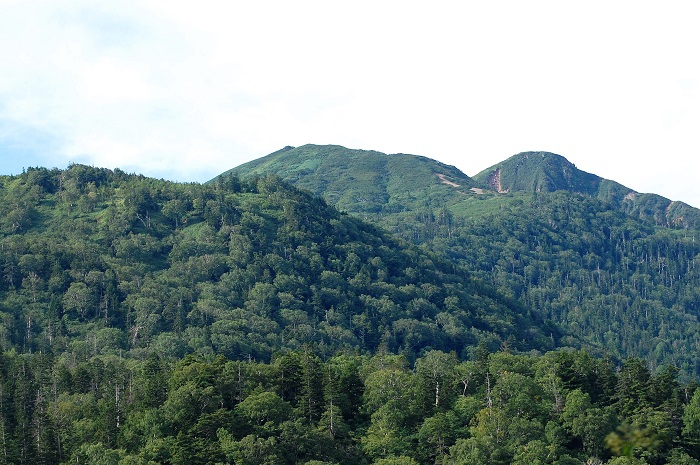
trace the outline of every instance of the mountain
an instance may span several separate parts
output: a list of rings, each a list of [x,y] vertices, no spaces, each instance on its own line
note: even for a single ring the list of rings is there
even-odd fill
[[[0,464],[198,464],[365,465],[459,463],[605,463],[694,464],[699,456],[700,391],[694,381],[682,385],[675,367],[650,371],[643,361],[633,358],[617,366],[614,360],[560,347],[573,340],[537,315],[561,320],[587,338],[594,323],[609,343],[628,344],[652,332],[659,321],[665,336],[655,351],[675,355],[684,369],[696,356],[674,313],[664,307],[666,299],[692,309],[694,296],[685,286],[694,273],[694,242],[679,240],[686,231],[664,230],[636,222],[617,210],[600,211],[601,201],[565,191],[532,194],[458,193],[451,205],[420,206],[420,199],[410,199],[417,211],[369,214],[375,221],[400,218],[420,245],[412,245],[374,225],[338,211],[319,198],[272,175],[221,177],[208,185],[174,183],[93,167],[72,164],[67,170],[31,168],[21,175],[0,178]],[[623,326],[613,313],[631,313],[640,326]],[[694,316],[688,311],[683,322],[692,329]],[[626,307],[640,291],[644,300]],[[610,314],[593,315],[597,306]]]
[[[607,200],[618,195],[624,196],[633,191],[613,181],[609,181],[578,169],[575,165],[562,156],[547,152],[524,152],[513,156],[477,174],[474,178],[484,182],[500,193],[507,193],[513,191],[536,192],[548,192],[563,190],[585,194]]]
[[[672,201],[655,194],[639,193],[614,181],[608,180],[581,170],[562,156],[547,152],[524,152],[513,156],[504,161],[490,167],[473,177],[477,181],[486,184],[492,189],[500,193],[517,192],[552,192],[561,190],[583,194],[599,199],[612,205],[633,216],[637,216],[644,220],[650,220],[659,226],[700,229],[700,211],[682,202]]]
[[[364,453],[361,438],[379,401],[364,402],[365,386],[382,397],[384,373],[401,388],[397,411],[411,411],[404,434],[415,438],[422,418],[432,415],[435,389],[426,390],[408,368],[423,358],[447,363],[438,382],[441,406],[450,407],[458,392],[452,369],[460,360],[486,358],[500,349],[539,354],[555,347],[562,336],[556,327],[533,316],[528,308],[451,262],[411,245],[368,223],[338,211],[319,198],[269,175],[241,180],[233,177],[206,185],[173,183],[90,166],[72,165],[67,170],[30,168],[20,176],[0,176],[0,428],[1,463],[136,463],[149,464],[261,463],[260,444],[265,448],[264,463],[370,463],[375,454]]]
[[[688,283],[697,278],[693,259],[700,252],[685,231],[656,228],[610,208],[597,199],[564,191],[499,195],[495,193],[456,194],[450,205],[420,206],[420,199],[410,199],[415,211],[369,214],[375,221],[401,219],[407,228],[393,235],[271,175],[221,177],[208,185],[174,183],[93,167],[72,164],[67,170],[31,168],[21,175],[0,178],[0,463],[25,464],[311,464],[559,463],[697,463],[700,392],[695,381],[682,385],[676,368],[652,370],[635,357],[623,363],[562,347],[574,339],[542,320],[561,320],[588,342],[594,333],[602,337],[600,346],[642,351],[656,337],[654,356],[673,357],[686,372],[697,357],[692,337],[698,295]],[[409,234],[419,245],[406,243],[397,234]]]
[[[262,175],[272,173],[297,186],[323,196],[328,202],[342,211],[361,214],[395,213],[406,210],[413,210],[424,205],[441,205],[455,202],[463,197],[477,195],[471,190],[484,187],[454,167],[420,156],[400,154],[389,155],[375,151],[353,150],[334,145],[305,145],[297,148],[288,147],[256,160],[244,164],[225,172],[223,176],[234,174],[241,177],[258,174]]]
[[[700,244],[696,209],[653,194],[640,194],[615,182],[581,171],[561,156],[542,152],[519,154],[471,178],[456,171],[440,172],[445,166],[422,157],[354,151],[333,146],[306,146],[275,153],[230,171],[240,176],[274,172],[301,187],[308,187],[334,205],[389,230],[403,238],[469,269],[472,273],[535,311],[539,318],[555,322],[586,343],[589,350],[621,360],[631,356],[644,358],[653,369],[665,364],[679,366],[686,377],[700,377]],[[410,194],[403,197],[374,196],[373,214],[343,197],[343,184],[361,196],[363,189],[345,177],[359,178],[376,180],[365,185],[369,188],[379,179],[392,179],[395,185],[410,186]],[[284,153],[302,154],[306,164],[322,159],[323,169],[299,171],[300,157],[285,157]],[[447,174],[458,187],[443,183],[438,175]],[[363,161],[394,159],[398,161],[372,165]],[[422,174],[401,179],[414,171]],[[401,170],[393,170],[401,160]]]

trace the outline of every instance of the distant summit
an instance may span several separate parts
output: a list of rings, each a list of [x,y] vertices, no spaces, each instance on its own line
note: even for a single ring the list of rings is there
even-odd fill
[[[700,211],[682,202],[672,201],[659,195],[639,193],[621,184],[581,170],[562,156],[548,152],[521,152],[473,176],[476,181],[487,185],[492,189],[500,193],[519,192],[539,193],[543,192],[566,191],[587,195],[609,203],[628,214],[653,222],[658,225],[669,227],[696,228],[700,227]]]
[[[507,159],[477,174],[474,178],[485,183],[498,192],[505,193],[514,191],[537,192],[551,192],[559,190],[565,190],[589,195],[607,200],[613,197],[624,197],[633,190],[613,181],[609,181],[593,174],[580,170],[563,156],[548,152],[522,152]]]

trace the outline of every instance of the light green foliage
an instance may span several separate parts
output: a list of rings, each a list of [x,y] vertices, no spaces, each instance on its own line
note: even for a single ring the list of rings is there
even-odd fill
[[[563,426],[573,435],[580,438],[584,451],[589,455],[595,457],[602,457],[606,451],[605,444],[606,436],[612,432],[617,424],[616,417],[610,409],[595,407],[592,404],[588,395],[577,388],[566,396],[566,404],[561,416]]]
[[[366,455],[373,458],[378,459],[410,452],[411,446],[407,436],[399,425],[393,413],[384,409],[378,411],[373,414],[371,424],[367,430],[366,434],[361,438],[362,448]]]
[[[700,464],[700,460],[695,459],[685,452],[678,449],[673,449],[667,464],[670,465],[696,465]]]
[[[440,407],[440,402],[447,403],[451,403],[454,392],[452,388],[452,384],[454,380],[454,370],[458,363],[457,357],[453,354],[447,354],[440,351],[433,350],[428,352],[422,357],[417,360],[415,366],[416,374],[422,379],[423,389],[422,395],[426,397],[426,403],[436,409]]]
[[[649,454],[658,446],[658,442],[651,430],[636,428],[629,424],[623,424],[614,432],[609,434],[606,438],[606,442],[611,451],[618,456],[633,459],[639,458]]]
[[[438,463],[442,461],[448,452],[450,447],[456,440],[458,420],[456,416],[450,413],[438,413],[431,417],[425,419],[418,431],[419,444],[423,447],[428,457],[432,457]]]
[[[400,457],[394,457],[379,459],[371,463],[374,465],[419,465],[412,457],[398,456]]]
[[[683,424],[684,424],[682,432],[684,440],[696,447],[700,447],[700,389],[696,390],[689,404],[686,404],[683,415]]]
[[[85,444],[78,449],[75,456],[74,463],[84,463],[90,465],[120,465],[123,458],[123,451],[114,450],[106,447],[100,443],[95,444]]]
[[[692,392],[693,385],[681,386],[665,371],[652,376],[632,362],[618,374],[601,371],[586,374],[574,389],[566,377],[556,382],[565,400],[560,412],[541,381],[543,370],[550,377],[592,362],[583,351],[544,355],[480,354],[474,365],[500,367],[500,373],[484,372],[485,379],[473,383],[466,396],[459,380],[445,381],[437,408],[431,390],[427,406],[422,388],[434,379],[430,373],[453,373],[456,365],[451,355],[437,351],[427,352],[412,365],[404,357],[381,351],[375,357],[339,354],[325,361],[306,348],[277,355],[271,363],[229,360],[220,356],[188,356],[177,362],[168,362],[154,355],[138,360],[99,355],[78,363],[41,354],[0,353],[0,447],[7,447],[9,463],[21,463],[19,453],[39,463],[67,463],[90,460],[102,463],[270,463],[289,465],[314,461],[333,463],[371,463],[381,460],[411,460],[418,464],[483,463],[603,463],[614,455],[639,463],[692,463],[699,449],[693,439],[697,393],[691,397],[682,417],[671,417],[667,408],[683,392]],[[627,406],[612,396],[591,395],[597,383],[628,383],[637,373],[647,386],[670,385],[672,390],[656,390],[645,405],[626,414]]]
[[[548,448],[545,442],[538,440],[533,440],[519,448],[513,458],[512,465],[544,465],[548,463],[551,451]]]
[[[289,404],[282,400],[277,394],[270,392],[262,392],[262,393],[250,395],[242,402],[237,407],[238,412],[254,427],[258,427],[264,430],[271,430],[289,417],[291,410]]]

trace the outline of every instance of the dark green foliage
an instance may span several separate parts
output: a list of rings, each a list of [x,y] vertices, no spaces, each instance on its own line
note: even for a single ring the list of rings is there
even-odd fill
[[[510,209],[507,216],[497,213],[488,216],[486,222],[480,219],[460,221],[448,240],[437,238],[430,243],[440,246],[455,259],[472,266],[476,273],[522,302],[542,317],[561,324],[595,350],[623,359],[629,356],[641,357],[651,362],[653,368],[665,364],[678,365],[685,376],[698,377],[698,307],[695,296],[700,280],[695,262],[700,250],[693,231],[658,230],[609,209],[594,199],[563,192],[537,195],[523,201],[517,208]]]

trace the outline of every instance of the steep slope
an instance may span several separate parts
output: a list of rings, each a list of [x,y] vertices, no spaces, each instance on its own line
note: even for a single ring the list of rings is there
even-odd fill
[[[241,182],[236,179],[205,185],[172,183],[74,164],[66,170],[31,169],[19,177],[0,177],[0,321],[0,346],[5,350],[62,354],[68,352],[82,356],[156,351],[166,358],[191,352],[224,354],[231,358],[269,360],[273,353],[309,344],[328,354],[341,350],[369,351],[381,346],[414,357],[429,346],[462,354],[482,342],[495,349],[504,341],[520,349],[551,347],[551,329],[532,320],[526,308],[455,266],[412,248],[373,226],[338,212],[319,199],[270,176]]]
[[[389,155],[374,151],[354,150],[332,145],[306,145],[296,148],[288,147],[264,157],[242,165],[228,171],[223,175],[234,174],[241,177],[257,174],[274,174],[317,195],[323,195],[327,201],[343,211],[366,214],[394,213],[404,210],[412,210],[424,205],[441,205],[455,202],[466,196],[476,195],[469,189],[481,186],[454,167],[424,157],[401,154]]]
[[[575,165],[562,156],[547,152],[524,152],[513,156],[477,174],[474,179],[488,185],[493,189],[501,193],[516,192],[551,192],[562,190],[588,195],[609,203],[627,213],[660,226],[699,229],[700,225],[700,211],[682,202],[675,202],[655,194],[639,193],[618,183],[578,169]]]

